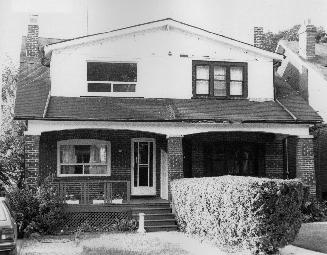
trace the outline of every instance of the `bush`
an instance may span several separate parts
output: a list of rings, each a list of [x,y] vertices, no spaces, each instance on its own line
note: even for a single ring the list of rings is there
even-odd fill
[[[311,201],[307,201],[302,205],[301,209],[303,216],[303,222],[313,222],[326,221],[327,219],[327,202]]]
[[[15,189],[7,193],[10,206],[16,216],[18,227],[19,236],[23,236],[25,233],[28,237],[31,233],[50,234],[54,234],[62,224],[64,220],[64,204],[52,184],[50,178],[46,178],[43,184],[36,190],[32,190],[27,188],[19,189]]]
[[[197,235],[204,239],[209,239],[222,249],[234,252],[245,251],[249,251],[253,254],[273,254],[277,252],[279,247],[283,247],[294,240],[301,226],[301,208],[303,197],[303,186],[299,180],[281,180],[249,177],[231,176],[224,176],[222,177],[185,179],[176,180],[171,183],[171,190],[179,228],[189,234]]]

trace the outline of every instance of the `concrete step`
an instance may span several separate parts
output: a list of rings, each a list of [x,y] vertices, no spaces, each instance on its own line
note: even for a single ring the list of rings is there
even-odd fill
[[[163,225],[161,226],[149,226],[145,227],[145,229],[147,232],[151,232],[168,231],[177,231],[177,225]]]
[[[157,214],[146,214],[145,216],[145,220],[154,220],[171,219],[175,219],[175,218],[174,214],[170,213],[161,213]],[[134,217],[132,218],[138,219],[139,215],[136,213],[132,215]]]
[[[172,212],[171,208],[167,207],[148,207],[144,208],[136,207],[137,208],[133,208],[132,211],[133,215],[136,214],[141,213],[145,213],[146,215],[153,214],[165,214],[170,213]]]
[[[145,227],[152,226],[163,226],[172,225],[176,225],[176,223],[175,219],[161,219],[159,220],[146,220],[144,221],[144,225]]]

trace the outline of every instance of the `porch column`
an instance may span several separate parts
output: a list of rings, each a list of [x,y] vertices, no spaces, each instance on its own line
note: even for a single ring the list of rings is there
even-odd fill
[[[292,145],[295,146],[295,151],[296,173],[296,178],[301,179],[304,184],[309,187],[311,197],[316,197],[316,178],[315,174],[314,155],[313,138],[310,136],[307,137],[301,137],[293,138]]]
[[[25,184],[31,188],[35,188],[38,186],[39,174],[39,151],[40,135],[26,135],[25,138]]]
[[[175,136],[171,137],[167,137],[167,146],[168,168],[168,195],[170,201],[171,199],[170,182],[175,179],[179,179],[184,177],[183,170],[183,149],[182,142],[183,136]]]

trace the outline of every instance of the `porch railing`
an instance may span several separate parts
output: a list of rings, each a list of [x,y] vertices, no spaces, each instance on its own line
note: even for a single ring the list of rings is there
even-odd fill
[[[130,196],[131,192],[130,181],[118,180],[109,180],[111,181],[104,180],[100,180],[92,181],[86,180],[84,181],[59,181],[53,182],[58,192],[60,197],[68,204],[80,204],[84,205],[99,204],[109,204],[130,203]]]

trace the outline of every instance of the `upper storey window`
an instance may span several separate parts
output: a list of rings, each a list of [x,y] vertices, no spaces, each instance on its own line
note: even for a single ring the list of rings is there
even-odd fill
[[[88,92],[136,92],[137,74],[137,63],[115,62],[87,62],[87,74]]]
[[[239,62],[228,62],[206,61],[193,61],[193,97],[206,97],[229,98],[247,98],[247,63]]]

